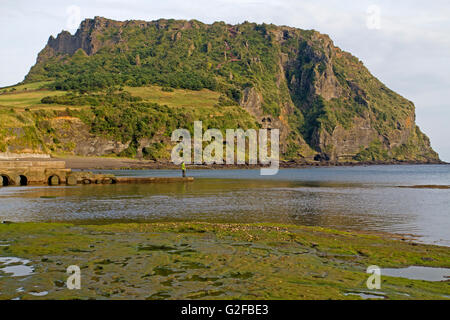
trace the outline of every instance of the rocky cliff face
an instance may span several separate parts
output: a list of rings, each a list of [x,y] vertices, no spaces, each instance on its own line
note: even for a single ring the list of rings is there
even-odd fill
[[[281,129],[282,151],[287,159],[346,161],[393,160],[438,161],[438,155],[432,150],[428,139],[415,124],[415,111],[413,103],[390,90],[371,74],[357,58],[335,46],[329,37],[314,31],[308,31],[287,27],[246,23],[236,26],[219,23],[209,25],[194,21],[159,20],[151,22],[137,21],[120,22],[97,17],[83,21],[75,35],[62,31],[56,38],[50,37],[47,45],[40,54],[26,81],[49,79],[70,86],[81,82],[79,74],[83,72],[108,78],[109,83],[120,85],[130,83],[135,85],[151,83],[172,86],[187,86],[180,78],[200,79],[200,87],[210,87],[227,95],[254,116],[261,126]],[[66,67],[73,62],[80,67],[75,71]],[[74,58],[80,54],[86,58]]]
[[[120,35],[115,36],[109,41],[105,43],[99,40],[102,33],[109,28],[120,28],[124,23],[97,17],[98,18],[84,20],[81,24],[75,35],[71,35],[68,31],[63,31],[58,35],[56,39],[51,35],[49,39],[46,48],[38,55],[38,62],[43,61],[53,56],[64,54],[73,55],[77,50],[82,49],[88,56],[95,54],[99,49],[105,45],[110,45],[120,41]]]
[[[354,159],[367,160],[409,160],[432,161],[438,159],[438,155],[432,150],[428,139],[415,124],[415,109],[413,103],[407,100],[386,87],[367,70],[361,61],[336,47],[328,36],[315,33],[308,38],[301,39],[299,48],[285,64],[286,76],[290,77],[289,86],[292,99],[307,117],[312,114],[318,120],[309,132],[303,131],[310,146],[319,153],[314,157],[321,160],[346,161]],[[320,109],[318,118],[314,113],[318,111],[316,108]]]

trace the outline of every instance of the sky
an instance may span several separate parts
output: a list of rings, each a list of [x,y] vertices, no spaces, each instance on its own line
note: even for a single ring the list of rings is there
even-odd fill
[[[282,0],[146,0],[102,0],[58,1],[0,0],[0,87],[15,84],[21,81],[35,62],[38,52],[43,49],[50,35],[55,36],[64,29],[74,33],[82,19],[98,16],[119,20],[137,19],[150,21],[161,18],[196,19],[206,23],[221,21],[233,24],[246,21],[282,25],[315,30],[330,35],[336,45],[358,57],[374,75],[390,88],[416,104],[417,123],[430,138],[434,149],[440,154],[441,159],[450,162],[450,2],[446,0],[425,1],[421,0]]]

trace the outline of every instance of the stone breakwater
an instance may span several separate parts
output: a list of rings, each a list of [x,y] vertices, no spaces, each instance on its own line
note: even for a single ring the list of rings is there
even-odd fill
[[[116,177],[110,174],[97,174],[85,171],[73,171],[66,167],[65,161],[0,161],[0,186],[16,186],[39,185],[48,185],[52,186],[63,185],[92,184],[138,183],[153,183],[184,182],[193,181],[193,177],[183,178],[134,178]]]

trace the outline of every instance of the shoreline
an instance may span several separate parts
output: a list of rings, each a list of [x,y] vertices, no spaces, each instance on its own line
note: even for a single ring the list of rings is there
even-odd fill
[[[179,169],[179,166],[167,161],[158,161],[123,158],[93,157],[55,157],[43,161],[52,161],[56,160],[65,161],[67,168],[79,170],[126,170],[175,169]],[[305,162],[284,161],[280,162],[280,169],[295,168],[332,167],[352,167],[363,166],[386,165],[448,165],[448,163],[442,162],[431,163],[423,162],[358,162],[357,163],[349,162],[334,163],[328,162]],[[200,165],[193,164],[187,165],[189,169],[215,169],[219,170],[236,169],[259,169],[264,166],[258,165],[229,165],[225,164],[219,165]]]
[[[0,161],[14,161],[18,160],[25,161],[42,161],[46,162],[57,161],[65,161],[67,168],[78,170],[145,170],[158,169],[162,170],[169,169],[179,169],[180,165],[175,165],[169,161],[159,161],[129,158],[107,157],[60,156],[55,156],[39,158],[36,154],[31,157],[27,157],[0,159]],[[316,161],[312,162],[302,161],[280,161],[279,166],[280,169],[299,168],[330,167],[356,167],[392,165],[450,165],[450,164],[443,161],[435,162],[403,161],[377,161],[355,162],[336,162]],[[190,169],[213,169],[217,170],[240,169],[259,169],[269,166],[244,164],[242,165],[214,164],[210,165],[204,164],[190,164],[186,166]]]

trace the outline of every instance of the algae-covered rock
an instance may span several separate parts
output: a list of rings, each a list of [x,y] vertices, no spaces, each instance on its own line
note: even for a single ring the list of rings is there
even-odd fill
[[[24,298],[67,299],[302,299],[344,299],[377,298],[392,299],[448,299],[450,292],[448,281],[422,281],[381,275],[381,290],[368,290],[366,283],[370,274],[366,273],[367,268],[374,265],[384,268],[395,268],[417,266],[449,268],[450,254],[449,248],[397,240],[393,240],[391,235],[379,235],[332,230],[323,228],[268,224],[180,223],[144,223],[101,225],[79,225],[44,223],[17,223],[9,225],[0,224],[0,235],[8,240],[9,246],[0,252],[0,256],[26,258],[28,268],[32,268],[33,274],[22,277],[14,277],[4,273],[0,279],[0,299]],[[77,265],[81,273],[81,290],[70,290],[66,289],[67,267]],[[27,294],[35,291],[49,293],[39,297]],[[0,258],[0,274],[3,267]],[[191,232],[200,229],[204,232]]]

